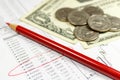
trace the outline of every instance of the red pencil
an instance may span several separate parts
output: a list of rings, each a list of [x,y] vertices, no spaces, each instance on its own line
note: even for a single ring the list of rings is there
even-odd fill
[[[15,31],[22,35],[27,37],[47,47],[51,49],[56,51],[57,52],[61,53],[63,55],[76,61],[96,71],[101,73],[102,74],[103,74],[111,78],[116,80],[120,80],[120,72],[114,69],[99,62],[95,60],[80,53],[74,50],[67,47],[56,42],[41,35],[34,32],[23,27],[22,26],[13,24],[7,23],[9,26],[11,28]]]

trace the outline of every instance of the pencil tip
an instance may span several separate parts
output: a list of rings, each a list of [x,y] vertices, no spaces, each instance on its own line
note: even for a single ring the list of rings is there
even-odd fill
[[[11,24],[7,22],[6,24],[9,25]]]
[[[12,24],[7,22],[6,24],[11,28],[11,29],[16,30],[16,27],[18,27],[14,24]]]

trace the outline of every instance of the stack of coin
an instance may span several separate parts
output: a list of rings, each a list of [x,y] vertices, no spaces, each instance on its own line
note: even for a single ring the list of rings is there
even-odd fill
[[[104,13],[104,12],[100,7],[90,6],[85,6],[83,9],[79,10],[76,8],[72,9],[74,8],[67,8],[69,7],[62,8],[56,11],[55,15],[57,19],[61,21],[68,22],[74,26],[75,27],[74,32],[75,37],[80,40],[85,41],[92,41],[98,39],[100,34],[103,33],[110,31],[114,32],[119,31],[120,31],[120,18],[112,16],[109,15]]]

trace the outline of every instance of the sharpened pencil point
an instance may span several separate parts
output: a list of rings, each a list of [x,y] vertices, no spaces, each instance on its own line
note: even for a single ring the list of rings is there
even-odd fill
[[[11,24],[7,22],[6,24],[9,25]]]
[[[16,31],[16,29],[17,25],[9,23],[6,23],[9,27],[15,31]]]

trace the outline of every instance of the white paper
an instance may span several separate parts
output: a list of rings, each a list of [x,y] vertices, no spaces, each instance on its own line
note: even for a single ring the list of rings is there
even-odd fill
[[[76,62],[69,59],[64,56],[49,49],[26,38],[18,34],[10,29],[5,23],[6,21],[20,24],[32,30],[58,42],[76,50],[88,56],[101,62],[118,70],[120,70],[120,67],[118,62],[120,57],[119,51],[120,53],[119,46],[120,40],[115,41],[108,44],[106,44],[96,47],[86,50],[85,51],[79,43],[75,45],[70,44],[61,40],[42,31],[32,27],[32,26],[26,24],[19,21],[19,18],[36,5],[42,1],[40,0],[1,0],[0,7],[0,55],[0,62],[1,66],[0,71],[0,80],[113,80],[109,78],[90,69]]]

